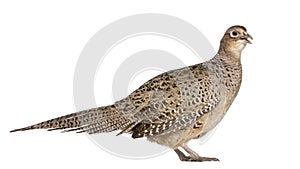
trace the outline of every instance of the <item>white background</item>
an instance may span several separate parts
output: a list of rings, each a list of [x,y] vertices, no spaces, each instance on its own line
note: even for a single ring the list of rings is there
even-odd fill
[[[1,113],[0,124],[1,168],[85,168],[114,168],[118,167],[131,168],[232,168],[299,168],[299,99],[299,38],[299,6],[295,3],[289,1],[277,2],[216,1],[202,2],[198,1],[152,0],[147,2],[126,0],[100,2],[88,1],[60,1],[45,3],[38,1],[0,1],[0,75],[1,79],[0,92]],[[200,155],[218,157],[222,162],[192,163],[184,163],[179,161],[176,154],[171,152],[155,158],[144,160],[132,160],[120,158],[107,153],[97,147],[83,134],[36,131],[13,133],[8,133],[11,129],[24,126],[75,111],[73,100],[73,77],[76,63],[82,49],[89,39],[100,29],[110,23],[126,16],[147,12],[154,13],[162,13],[176,16],[189,22],[201,30],[217,50],[220,39],[227,28],[232,25],[238,24],[246,26],[249,32],[254,38],[253,44],[246,47],[242,57],[244,73],[242,87],[238,96],[224,119],[211,139],[202,146],[196,140],[189,143]],[[111,100],[111,94],[108,100],[98,104],[109,104]],[[107,72],[107,77],[114,75]]]

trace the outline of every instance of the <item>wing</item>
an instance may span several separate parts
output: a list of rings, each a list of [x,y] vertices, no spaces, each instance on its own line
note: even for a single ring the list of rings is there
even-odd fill
[[[207,67],[201,64],[192,66],[183,68],[164,73],[157,76],[147,82],[128,96],[128,97],[120,101],[115,104],[118,110],[121,114],[123,116],[134,122],[131,126],[122,131],[132,133],[132,137],[136,138],[151,135],[166,134],[185,128],[193,123],[204,114],[212,110],[219,102],[217,98],[220,94],[217,89],[218,79],[214,73],[207,71]]]

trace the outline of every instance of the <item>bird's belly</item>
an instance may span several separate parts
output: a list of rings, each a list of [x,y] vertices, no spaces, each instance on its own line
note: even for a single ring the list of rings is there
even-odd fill
[[[176,131],[176,132],[163,135],[149,136],[147,138],[149,141],[158,143],[159,144],[169,147],[173,149],[178,147],[179,146],[183,143],[184,143],[188,142],[191,138],[189,137],[190,131],[190,129],[188,128],[185,129]]]
[[[201,131],[201,133],[200,137],[202,136],[217,126],[220,121],[222,120],[231,104],[233,100],[231,97],[227,97],[229,98],[225,99],[219,103],[217,107],[210,112],[206,114],[208,114],[205,120],[203,128]]]
[[[216,127],[221,120],[222,120],[225,115],[226,112],[224,111],[214,111],[210,113],[209,112],[208,118],[207,116],[206,121],[200,134],[201,134],[200,137],[204,135],[211,130]]]
[[[171,148],[176,148],[184,143],[187,143],[189,140],[201,137],[216,126],[224,116],[224,113],[214,112],[209,112],[200,117],[196,122],[192,124],[188,127],[184,129],[176,131],[176,132],[163,135],[152,136],[148,136],[147,139],[150,141],[155,142],[159,144],[167,146]]]
[[[226,102],[224,99],[220,104],[211,111],[203,115],[196,121],[189,126],[183,129],[176,131],[176,132],[163,135],[163,134],[158,135],[154,136],[148,136],[147,138],[149,141],[156,142],[159,144],[167,146],[171,148],[176,148],[184,143],[187,143],[189,140],[198,138],[203,136],[211,130],[216,127],[216,126],[222,119],[225,115],[232,101]]]

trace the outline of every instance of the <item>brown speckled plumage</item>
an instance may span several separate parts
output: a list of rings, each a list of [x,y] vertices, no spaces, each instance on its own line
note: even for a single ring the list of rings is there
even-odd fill
[[[157,76],[148,81],[128,96],[112,105],[82,111],[57,118],[23,128],[14,130],[11,132],[35,129],[41,129],[86,132],[90,134],[109,132],[116,130],[120,130],[119,134],[126,133],[131,133],[133,138],[146,137],[151,141],[167,146],[175,150],[179,157],[183,161],[214,161],[219,159],[211,158],[201,157],[187,146],[188,141],[192,139],[201,137],[216,126],[224,116],[237,94],[241,85],[242,75],[242,67],[240,61],[241,52],[252,37],[247,33],[245,28],[241,26],[233,26],[227,30],[222,39],[219,50],[215,57],[206,62],[175,70],[164,73]],[[191,156],[186,156],[177,148],[181,147]]]

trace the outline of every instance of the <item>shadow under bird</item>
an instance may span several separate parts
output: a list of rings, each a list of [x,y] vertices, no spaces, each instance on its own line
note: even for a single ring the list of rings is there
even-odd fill
[[[125,98],[117,101],[112,105],[105,106],[82,111],[66,115],[23,128],[13,130],[10,132],[22,131],[36,129],[61,130],[65,132],[76,131],[79,133],[84,132],[91,134],[104,133],[119,130],[119,134],[128,133],[132,135],[132,138],[138,138],[145,137],[150,141],[166,146],[174,150],[182,161],[218,161],[218,158],[201,157],[186,145],[192,139],[200,138],[215,127],[219,123],[226,113],[236,96],[240,88],[242,79],[242,75],[241,54],[246,45],[251,42],[252,38],[247,32],[245,27],[241,26],[231,26],[225,33],[221,40],[218,52],[213,58],[208,61],[198,64],[166,72],[159,75],[149,80]],[[189,155],[184,154],[180,147]]]

